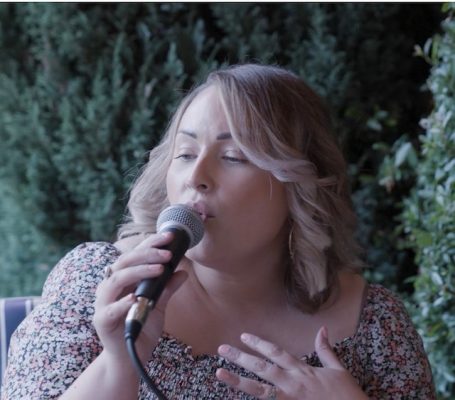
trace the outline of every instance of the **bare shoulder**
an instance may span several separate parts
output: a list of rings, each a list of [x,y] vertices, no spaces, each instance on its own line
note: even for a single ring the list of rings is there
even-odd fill
[[[137,234],[139,235],[130,236],[119,240],[114,243],[114,246],[122,253],[124,253],[133,249],[134,248],[145,239],[145,235],[143,234]]]
[[[354,335],[358,327],[364,303],[365,295],[367,291],[367,282],[361,275],[347,270],[344,270],[339,273],[339,284],[338,289],[332,300],[328,302],[327,307],[322,309],[314,316],[319,326],[326,325],[329,329],[331,341],[338,342],[347,337]]]

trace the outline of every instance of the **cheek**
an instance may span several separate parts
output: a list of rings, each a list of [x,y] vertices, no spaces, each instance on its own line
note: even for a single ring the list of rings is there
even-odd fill
[[[173,171],[172,167],[170,167],[166,176],[166,187],[167,195],[168,199],[171,204],[175,202],[177,193],[177,189],[179,185],[178,180],[178,174],[177,174]]]
[[[265,213],[268,215],[263,217],[274,223],[281,229],[282,226],[288,218],[289,214],[289,210],[286,191],[284,185],[280,182],[274,181],[270,183],[268,192],[266,198],[264,198],[264,203]]]
[[[261,203],[259,203],[257,207],[256,218],[258,225],[262,225],[264,230],[279,231],[282,227],[288,218],[288,207],[286,201],[280,199],[276,198],[269,198],[263,199]]]
[[[261,227],[261,229],[269,229],[273,230],[280,229],[287,219],[289,214],[286,191],[283,185],[278,182],[272,182],[267,179],[267,182],[259,185],[249,185],[249,190],[242,193],[241,200],[237,202],[236,209],[238,213],[244,211],[243,216],[247,230],[249,225],[252,226]],[[241,204],[245,207],[240,207]]]

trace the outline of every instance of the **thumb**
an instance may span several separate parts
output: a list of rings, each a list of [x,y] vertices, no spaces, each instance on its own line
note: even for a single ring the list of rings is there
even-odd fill
[[[344,370],[344,367],[333,350],[328,340],[327,328],[324,326],[319,329],[319,330],[316,336],[315,341],[315,349],[321,362],[323,366],[327,368],[331,368],[340,370]]]

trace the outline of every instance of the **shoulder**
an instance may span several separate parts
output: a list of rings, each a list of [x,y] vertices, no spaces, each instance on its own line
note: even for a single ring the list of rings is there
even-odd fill
[[[135,247],[140,243],[146,238],[146,234],[138,233],[140,234],[130,236],[120,239],[113,244],[117,250],[121,253],[127,252]]]
[[[96,287],[103,278],[103,268],[117,259],[119,252],[112,244],[105,242],[82,243],[70,251],[60,260],[51,272],[45,284],[41,301],[20,325],[12,336],[9,357],[9,364],[5,374],[5,391],[7,398],[41,398],[58,397],[101,351],[102,347],[92,323]]]
[[[403,349],[406,347],[416,352],[415,354],[424,352],[423,347],[422,340],[415,327],[403,300],[396,294],[390,290],[378,284],[369,284],[366,295],[359,325],[359,333],[363,336],[368,338],[372,346],[375,341],[379,341],[383,344],[393,347],[399,346]]]
[[[369,389],[368,394],[374,398],[379,398],[386,393],[397,393],[415,398],[425,398],[432,399],[434,392],[431,371],[422,341],[402,300],[393,292],[378,284],[370,284],[367,291],[361,319],[356,339],[357,344],[356,351],[359,358],[363,360],[367,367],[363,377],[369,382]]]
[[[64,256],[60,262],[70,261],[75,262],[91,263],[106,262],[112,261],[114,259],[118,258],[120,252],[118,248],[111,242],[106,242],[101,241],[97,242],[88,242],[82,243],[77,246],[71,250]]]
[[[77,266],[79,271],[86,271],[91,265],[98,264],[103,264],[111,262],[117,258],[120,254],[119,249],[109,242],[86,242],[81,244],[80,244],[68,252],[57,264],[54,268],[54,270],[65,267],[69,273]]]
[[[368,321],[380,318],[387,319],[396,317],[401,318],[406,316],[406,323],[409,318],[409,324],[410,322],[409,316],[406,308],[401,298],[397,294],[390,290],[379,284],[368,284],[362,312],[362,319]]]
[[[103,279],[104,269],[106,266],[112,264],[119,257],[120,252],[112,243],[106,242],[86,242],[77,246],[67,253],[55,266],[50,273],[43,287],[43,297],[54,294],[61,295],[58,293],[71,287],[79,287],[79,289],[96,287],[99,282]]]
[[[390,342],[393,340],[404,341],[404,332],[408,331],[413,334],[407,338],[420,342],[420,338],[416,332],[410,316],[403,302],[399,296],[390,290],[378,284],[369,284],[366,290],[363,306],[359,323],[359,330],[362,335],[373,339]]]

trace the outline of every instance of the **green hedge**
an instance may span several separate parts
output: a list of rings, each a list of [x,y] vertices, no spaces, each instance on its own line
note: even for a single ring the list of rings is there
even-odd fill
[[[44,278],[57,259],[72,246],[84,240],[104,240],[112,237],[124,211],[127,188],[145,158],[146,151],[156,143],[182,90],[188,89],[212,68],[227,63],[247,61],[275,62],[294,69],[323,94],[334,111],[334,124],[350,164],[357,211],[361,220],[359,237],[368,249],[367,260],[374,268],[373,278],[396,285],[402,272],[412,274],[404,260],[407,252],[395,248],[390,240],[394,217],[399,211],[395,204],[400,192],[388,195],[377,182],[376,174],[383,157],[380,148],[390,146],[404,130],[414,132],[427,101],[418,88],[427,76],[427,68],[422,61],[412,57],[413,46],[429,37],[439,23],[439,10],[434,5],[374,4],[282,4],[228,3],[155,4],[11,3],[0,5],[0,140],[0,248],[1,295],[39,293]]]
[[[380,169],[381,184],[389,188],[412,182],[412,189],[409,195],[403,199],[402,212],[400,216],[401,225],[396,228],[401,235],[400,248],[410,251],[418,268],[415,277],[410,281],[415,289],[412,296],[406,298],[408,307],[421,334],[431,363],[438,393],[440,399],[455,399],[455,216],[455,38],[455,24],[454,15],[455,7],[454,3],[443,6],[448,15],[442,24],[443,31],[427,41],[423,47],[416,46],[416,54],[426,60],[432,67],[426,88],[432,95],[433,109],[429,116],[421,120],[423,131],[417,141],[412,141],[409,136],[403,135],[393,144]]]
[[[428,84],[434,99],[434,109],[430,116],[422,121],[426,133],[420,137],[419,161],[416,167],[417,182],[412,194],[405,202],[403,216],[404,227],[409,239],[409,244],[416,254],[416,262],[419,267],[419,274],[415,281],[414,301],[418,308],[414,312],[415,321],[423,338],[431,362],[438,390],[443,399],[455,398],[455,21],[454,16],[455,4],[446,5],[449,15],[443,24],[444,31],[443,35],[434,37],[425,55],[433,65]]]
[[[413,313],[429,352],[441,396],[453,395],[453,293],[453,117],[450,111],[454,109],[453,23],[450,17],[444,24],[446,33],[431,46],[433,67],[429,85],[435,100],[435,112],[426,120],[426,131],[420,146],[417,142],[422,131],[417,122],[429,112],[430,97],[421,88],[430,70],[422,58],[413,57],[414,47],[424,43],[439,27],[441,17],[439,4],[419,4],[201,3],[111,3],[0,3],[0,203],[0,295],[39,294],[47,273],[64,252],[83,240],[111,240],[124,212],[128,186],[167,125],[168,118],[182,94],[210,70],[223,64],[250,61],[277,63],[295,70],[325,97],[333,111],[334,124],[349,163],[356,211],[360,218],[359,237],[366,250],[366,260],[372,267],[367,276],[401,291],[412,292],[413,286],[405,279],[419,272],[414,299],[421,307]],[[414,185],[403,212],[404,230],[397,229],[404,202]]]

